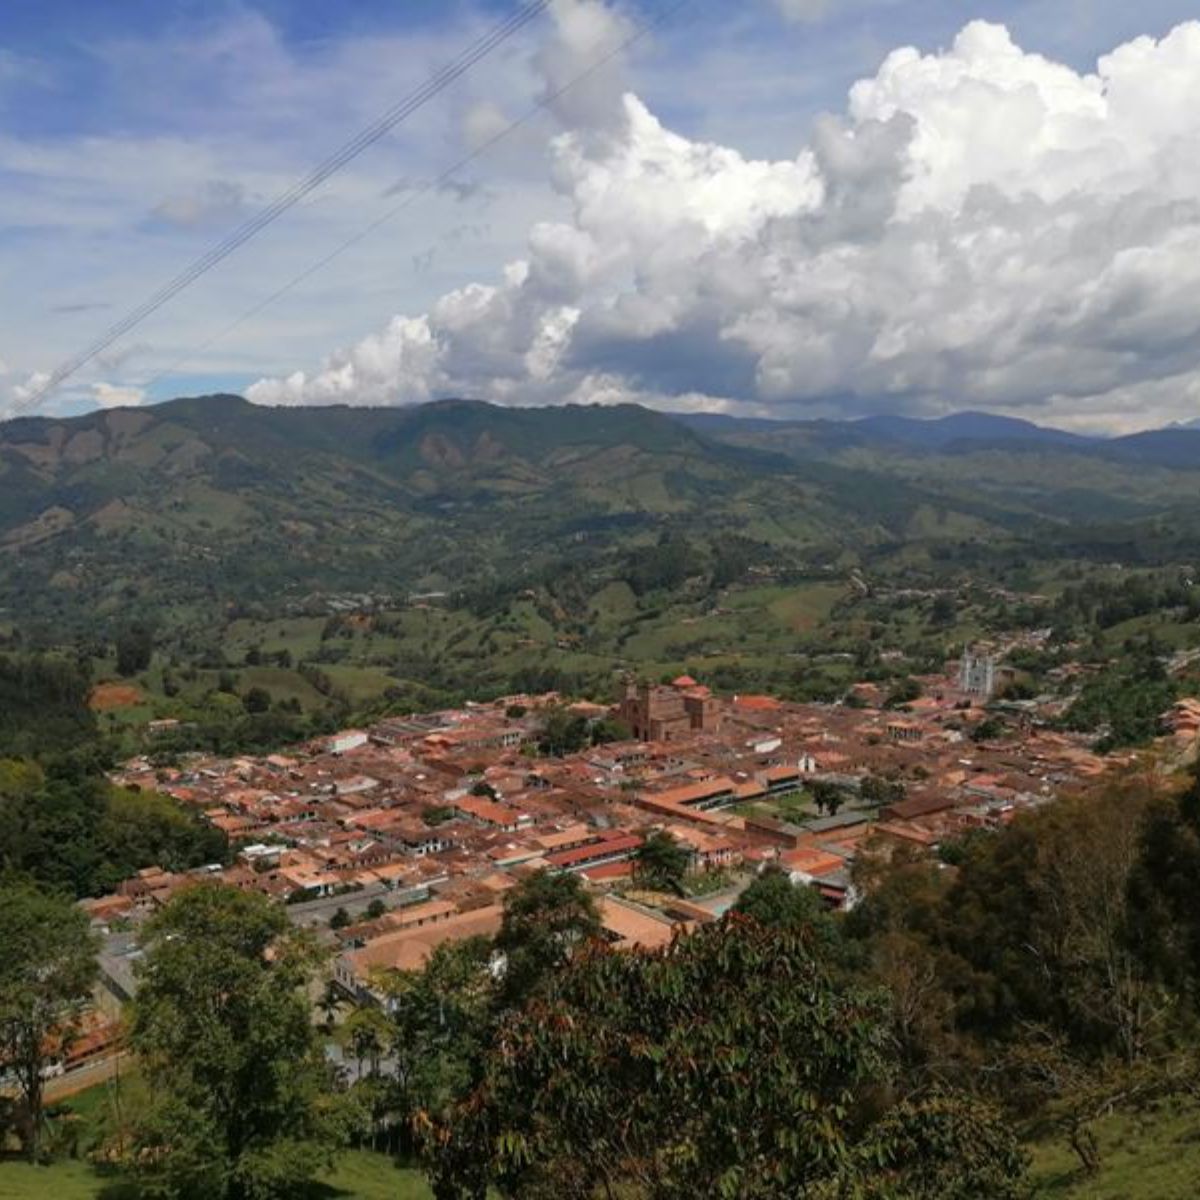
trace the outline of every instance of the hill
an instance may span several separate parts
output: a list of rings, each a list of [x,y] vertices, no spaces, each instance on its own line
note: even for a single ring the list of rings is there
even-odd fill
[[[707,547],[734,535],[800,554],[815,546],[878,546],[902,534],[915,513],[934,499],[916,480],[870,478],[857,465],[791,459],[770,446],[721,441],[666,416],[637,406],[518,409],[454,400],[408,409],[255,407],[236,396],[180,399],[145,409],[117,409],[65,420],[21,419],[0,426],[0,579],[13,615],[51,619],[68,628],[102,625],[146,609],[184,619],[192,611],[259,604],[275,609],[313,594],[389,594],[462,588],[653,542],[665,528],[693,534]],[[960,509],[970,522],[1004,521],[1004,510],[964,496]]]
[[[235,396],[207,396],[65,419],[20,419],[0,426],[0,639],[13,647],[85,647],[98,679],[114,675],[113,639],[135,623],[154,629],[154,669],[136,675],[139,703],[102,713],[104,725],[191,714],[235,670],[235,685],[312,711],[332,695],[355,710],[398,688],[414,703],[474,689],[605,679],[617,668],[664,670],[693,661],[729,673],[730,685],[791,681],[799,636],[852,652],[872,627],[845,611],[843,598],[866,578],[883,587],[1055,589],[1069,564],[1168,565],[1200,558],[1195,516],[1200,475],[1181,450],[1166,464],[1160,438],[1092,441],[967,414],[926,438],[892,422],[774,422],[669,416],[635,406],[508,408],[457,399],[409,409],[256,407]],[[896,604],[872,616],[876,635],[915,645],[924,626]],[[795,687],[816,694],[835,685],[810,673]],[[369,624],[328,624],[342,613],[377,613]],[[971,637],[978,624],[968,612],[953,631]]]

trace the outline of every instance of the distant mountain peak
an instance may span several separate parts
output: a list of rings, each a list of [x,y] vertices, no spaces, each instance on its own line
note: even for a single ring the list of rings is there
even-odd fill
[[[1077,434],[1038,425],[1028,420],[978,411],[968,410],[935,418],[919,418],[890,414],[867,417],[853,423],[857,428],[912,445],[929,449],[941,449],[957,442],[1014,442],[1051,444],[1060,446],[1089,444],[1093,440]]]

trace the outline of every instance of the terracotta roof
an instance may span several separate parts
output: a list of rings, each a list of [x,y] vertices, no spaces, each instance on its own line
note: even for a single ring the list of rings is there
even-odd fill
[[[646,794],[645,798],[671,804],[685,805],[720,795],[724,793],[734,794],[736,789],[734,782],[727,777],[722,776],[695,783]]]
[[[546,860],[550,865],[562,869],[585,863],[591,859],[617,854],[632,854],[642,843],[642,839],[639,835],[629,834],[619,834],[577,848],[547,855]]]
[[[346,956],[357,975],[364,977],[373,969],[417,970],[421,968],[439,945],[476,936],[494,936],[499,930],[503,914],[503,906],[493,905],[416,928],[403,930],[380,937]]]
[[[619,948],[629,948],[638,947],[654,949],[669,945],[673,934],[673,924],[669,921],[655,917],[609,897],[602,897],[597,904],[602,925],[606,931],[613,935]]]

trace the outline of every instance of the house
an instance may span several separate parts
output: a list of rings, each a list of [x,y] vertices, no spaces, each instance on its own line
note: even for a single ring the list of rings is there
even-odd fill
[[[640,835],[618,832],[583,846],[546,855],[545,860],[550,869],[561,872],[575,872],[609,863],[631,859],[644,841]]]
[[[655,792],[647,792],[639,795],[634,803],[648,802],[645,807],[656,802],[661,805],[707,810],[734,803],[737,798],[737,786],[731,778],[720,776]]]
[[[342,755],[368,744],[368,736],[365,732],[358,730],[348,730],[333,735],[325,742],[325,748],[328,753],[334,755]]]
[[[466,795],[452,800],[449,805],[461,816],[476,823],[489,826],[510,833],[514,833],[523,828],[527,828],[533,823],[531,815],[482,796]]]
[[[642,907],[612,896],[604,896],[597,903],[598,914],[605,937],[618,949],[659,949],[669,945],[674,935],[675,923]]]
[[[494,937],[499,931],[503,916],[503,905],[496,905],[462,913],[418,927],[399,930],[372,940],[360,948],[340,954],[334,963],[334,982],[354,999],[378,1001],[380,997],[372,984],[376,972],[420,970],[439,945],[475,937]]]

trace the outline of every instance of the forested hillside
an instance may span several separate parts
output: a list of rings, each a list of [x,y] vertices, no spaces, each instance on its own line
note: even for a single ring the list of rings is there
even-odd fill
[[[691,541],[701,556],[720,556],[732,538],[751,544],[751,559],[808,567],[886,562],[895,553],[1019,545],[1045,555],[1066,547],[1112,556],[1136,542],[1143,558],[1192,548],[1174,519],[1194,502],[1200,459],[1174,440],[1171,455],[1151,453],[1144,439],[1110,443],[1028,436],[917,439],[867,422],[791,424],[686,423],[635,406],[511,409],[455,400],[410,409],[258,408],[232,396],[209,396],[64,420],[23,419],[0,426],[0,577],[7,619],[77,632],[103,631],[140,613],[178,625],[203,614],[249,608],[275,615],[290,605],[339,594],[403,597],[427,591],[530,585],[549,564],[558,572],[585,570],[598,580],[625,578],[665,531]]]

